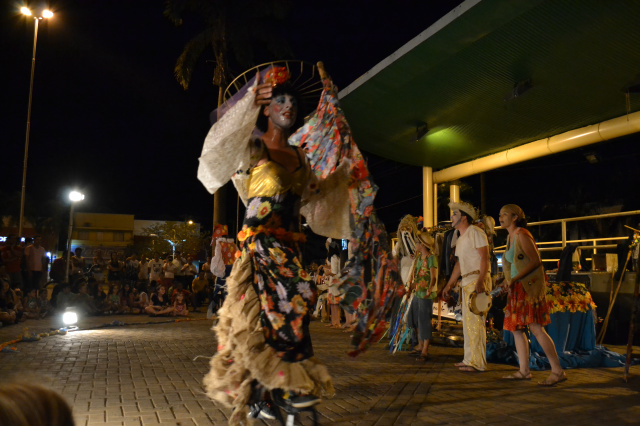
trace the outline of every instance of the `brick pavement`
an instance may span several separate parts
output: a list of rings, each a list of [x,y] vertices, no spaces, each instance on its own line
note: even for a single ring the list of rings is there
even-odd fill
[[[483,373],[461,373],[451,365],[461,358],[462,349],[445,346],[432,346],[430,360],[424,364],[405,354],[389,355],[382,344],[375,345],[368,353],[354,360],[344,355],[348,347],[348,335],[313,321],[312,330],[316,354],[327,363],[334,377],[336,396],[332,399],[325,399],[318,409],[321,424],[345,426],[436,425],[606,425],[640,424],[640,366],[631,367],[632,378],[627,385],[622,380],[622,368],[569,370],[569,381],[554,388],[540,388],[534,382],[547,376],[545,372],[534,372],[533,382],[505,382],[499,378],[514,367],[504,365],[490,364],[490,371]],[[198,355],[210,355],[215,347],[210,320],[177,323],[143,324],[73,332],[63,336],[51,336],[37,342],[16,344],[18,352],[0,352],[0,381],[31,380],[46,384],[63,394],[74,407],[74,415],[78,426],[118,425],[155,426],[225,425],[229,411],[214,404],[202,393],[201,380],[208,368],[208,359],[193,359]],[[116,319],[126,322],[148,322],[150,317],[96,317],[89,320],[95,325]],[[0,327],[0,341],[8,341],[21,333],[22,326]],[[29,320],[24,324],[37,332],[46,330],[49,322]],[[305,413],[299,422],[310,426],[311,420]]]

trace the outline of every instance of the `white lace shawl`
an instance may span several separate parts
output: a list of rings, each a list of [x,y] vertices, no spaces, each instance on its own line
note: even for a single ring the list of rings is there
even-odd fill
[[[245,206],[247,202],[247,180],[251,162],[250,140],[260,109],[255,103],[255,84],[219,121],[215,123],[207,134],[199,161],[198,178],[212,195],[219,188],[232,179]],[[333,238],[347,239],[351,237],[352,230],[348,186],[350,169],[348,161],[344,161],[332,174],[321,180],[312,172],[302,196],[301,212],[314,233]]]

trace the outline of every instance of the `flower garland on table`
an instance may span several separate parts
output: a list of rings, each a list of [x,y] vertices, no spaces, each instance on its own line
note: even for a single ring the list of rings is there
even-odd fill
[[[590,293],[584,284],[576,282],[561,282],[557,283],[550,283],[547,288],[547,302],[550,314],[558,312],[588,312],[590,309],[595,310],[596,306],[592,298]]]

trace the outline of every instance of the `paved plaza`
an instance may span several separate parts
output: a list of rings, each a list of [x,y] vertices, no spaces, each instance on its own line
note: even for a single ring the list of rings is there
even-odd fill
[[[490,371],[483,373],[462,373],[452,366],[461,359],[462,349],[448,346],[432,346],[429,361],[421,363],[405,353],[390,355],[383,343],[375,345],[364,355],[352,360],[345,355],[349,341],[348,334],[329,328],[316,321],[311,324],[316,355],[327,363],[334,378],[336,396],[325,400],[318,407],[320,425],[348,426],[433,425],[552,425],[567,426],[640,424],[640,366],[632,366],[629,383],[622,381],[623,368],[587,369],[568,370],[569,380],[554,388],[538,387],[535,381],[545,379],[547,372],[533,372],[534,380],[529,382],[506,382],[499,378],[515,367],[490,363]],[[35,342],[22,342],[12,345],[17,351],[5,350],[0,353],[0,381],[16,380],[43,383],[58,391],[72,404],[77,426],[157,426],[225,425],[229,410],[214,404],[204,395],[201,383],[203,375],[208,371],[208,359],[196,356],[210,356],[216,347],[210,321],[195,313],[193,321],[173,322],[165,318],[151,318],[144,316],[91,317],[82,327],[90,328],[116,320],[129,325],[91,329],[47,337]],[[0,342],[16,339],[26,325],[33,332],[43,332],[53,325],[53,320],[30,320],[20,325],[0,328]],[[311,417],[303,413],[297,424],[312,425]]]

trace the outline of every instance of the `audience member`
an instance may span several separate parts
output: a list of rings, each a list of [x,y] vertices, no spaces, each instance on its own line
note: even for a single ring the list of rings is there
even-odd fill
[[[184,289],[191,289],[191,284],[198,272],[197,267],[193,264],[193,260],[192,256],[187,256],[187,263],[182,266],[181,271],[183,278],[182,280]]]
[[[71,285],[68,283],[57,284],[56,288],[60,288],[60,290],[56,297],[56,309],[60,312],[65,312],[66,308],[74,306],[75,298],[75,294],[71,292]]]
[[[145,312],[152,316],[167,315],[171,313],[174,309],[169,300],[166,294],[166,290],[164,286],[160,285],[157,288],[156,293],[152,293],[151,297],[151,301],[145,310]]]
[[[149,282],[152,283],[155,281],[156,283],[160,283],[162,279],[163,275],[163,263],[160,259],[158,253],[154,253],[153,259],[149,261],[148,268],[149,266]],[[152,288],[154,288],[154,284],[152,284]]]
[[[189,312],[184,298],[184,293],[177,293],[176,296],[173,306],[173,310],[172,315],[175,316],[188,316]]]
[[[107,280],[108,280],[110,291],[111,293],[113,287],[119,287],[122,277],[123,267],[122,263],[118,259],[118,255],[116,252],[112,251],[110,255],[110,261],[108,262],[106,267],[108,272]]]
[[[40,315],[40,307],[37,296],[37,292],[35,289],[31,289],[24,298],[23,302],[24,312],[24,316],[28,319],[37,319],[41,318]]]
[[[74,426],[74,422],[71,409],[62,396],[51,390],[36,384],[26,383],[12,383],[0,385],[0,426]]]
[[[52,307],[49,301],[48,296],[48,291],[45,289],[38,291],[38,300],[39,310],[41,318],[45,318],[52,310]]]
[[[76,281],[84,276],[84,271],[86,264],[84,259],[82,256],[82,248],[78,247],[74,250],[74,254],[71,258],[71,262],[69,276],[70,274],[69,281],[71,283],[75,283]]]
[[[194,310],[198,309],[206,299],[213,300],[213,296],[211,293],[211,288],[208,281],[205,277],[205,272],[202,270],[192,282],[191,287],[193,292],[192,293],[194,299],[193,304]]]
[[[41,282],[43,278],[43,274],[45,262],[45,249],[41,244],[42,240],[40,236],[35,236],[32,244],[28,245],[25,250],[26,267],[27,269],[28,283],[24,286],[27,291],[32,288],[39,290],[41,287]]]
[[[21,264],[24,253],[23,248],[18,243],[18,237],[14,234],[10,234],[7,238],[5,246],[1,250],[1,258],[6,268],[6,272],[10,278],[10,284],[12,288],[22,288],[23,286],[21,270]]]
[[[91,273],[100,286],[105,283],[105,272],[107,268],[107,261],[103,258],[101,249],[96,249],[96,255],[93,259],[93,261],[91,269]]]

